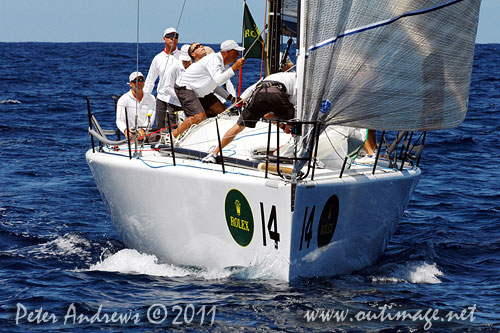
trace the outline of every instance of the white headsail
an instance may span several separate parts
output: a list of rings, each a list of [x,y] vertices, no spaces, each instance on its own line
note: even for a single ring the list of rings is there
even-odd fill
[[[369,1],[363,0],[341,1],[309,0],[303,3],[301,9],[301,25],[305,30],[300,34],[306,48],[302,102],[300,106],[303,120],[319,120],[326,125],[341,125],[375,129],[428,131],[458,126],[465,118],[469,90],[475,40],[480,4],[480,0],[401,0]]]

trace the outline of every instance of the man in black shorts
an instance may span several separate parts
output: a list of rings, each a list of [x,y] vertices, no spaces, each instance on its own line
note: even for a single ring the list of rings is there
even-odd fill
[[[255,84],[247,89],[240,97],[244,100],[248,100],[247,106],[243,110],[236,124],[230,129],[226,133],[221,141],[221,149],[226,146],[246,127],[255,128],[257,122],[263,117],[270,119],[276,118],[284,120],[288,120],[294,118],[295,114],[296,96],[296,73],[290,72],[285,73],[276,73],[268,76],[262,81]],[[219,153],[219,146],[213,151],[206,156],[201,160],[206,163],[215,163],[217,154]],[[281,127],[286,133],[290,133],[289,127]]]

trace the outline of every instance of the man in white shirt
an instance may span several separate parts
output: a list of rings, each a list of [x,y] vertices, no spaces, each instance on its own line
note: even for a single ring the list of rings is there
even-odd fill
[[[221,50],[220,52],[207,55],[192,65],[178,78],[174,87],[175,91],[184,111],[188,117],[172,134],[176,138],[193,124],[197,124],[206,119],[206,112],[210,112],[214,114],[218,114],[224,111],[225,107],[214,94],[214,92],[234,103],[236,99],[219,86],[234,76],[236,70],[242,68],[245,62],[244,58],[238,59],[240,51],[245,50],[232,40],[227,40],[221,44]],[[232,62],[233,66],[229,66]]]
[[[167,111],[172,125],[176,124],[175,112],[180,111],[181,110],[181,106],[173,90],[171,91],[166,88],[169,84],[173,86],[173,82],[169,82],[169,76],[166,75],[169,67],[180,59],[180,53],[177,47],[179,35],[175,28],[171,27],[164,30],[163,39],[165,46],[164,50],[157,54],[154,58],[150,66],[144,87],[144,91],[148,93],[152,93],[156,81],[159,76],[159,81],[157,87],[156,114],[157,122],[157,128],[162,129],[166,127],[166,121]]]
[[[167,106],[168,118],[173,129],[177,127],[180,120],[178,112],[183,111],[174,90],[174,85],[177,79],[191,64],[191,59],[188,53],[189,45],[186,44],[182,46],[180,53],[179,60],[177,61],[172,61],[165,71],[164,78],[165,78],[163,87],[159,90],[158,94],[170,96],[170,101]],[[158,114],[158,105],[165,103],[157,100],[156,104]],[[162,128],[169,125],[165,116],[164,120],[165,124]]]
[[[132,72],[129,77],[129,84],[131,88],[128,92],[121,96],[117,103],[116,124],[119,130],[124,133],[127,138],[131,138],[136,128],[136,122],[137,120],[138,136],[143,137],[146,133],[145,128],[151,128],[155,118],[155,97],[149,93],[144,92],[144,75],[140,72]],[[128,132],[127,129],[126,114],[127,112],[128,122]]]
[[[193,62],[197,62],[206,55],[214,53],[214,51],[211,47],[202,45],[202,44],[196,42],[191,44],[188,52]],[[221,86],[231,95],[236,96],[236,91],[230,79]],[[217,115],[209,109],[207,111],[207,115],[208,117]],[[217,98],[223,103],[224,103],[226,99],[216,94]]]
[[[272,74],[248,88],[240,97],[244,100],[249,100],[246,106],[243,110],[236,124],[226,132],[221,141],[221,149],[226,146],[246,127],[255,128],[257,122],[263,117],[267,119],[278,118],[284,120],[288,120],[295,117],[296,93],[296,73],[292,72]],[[206,163],[215,163],[217,155],[219,151],[218,145],[214,150],[201,160]],[[283,124],[279,125],[287,134],[291,131],[290,127]]]

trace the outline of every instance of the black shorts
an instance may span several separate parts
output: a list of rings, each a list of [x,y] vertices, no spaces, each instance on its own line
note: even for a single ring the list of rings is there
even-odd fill
[[[176,120],[177,122],[175,112],[182,111],[181,107],[166,102],[156,98],[156,117],[157,129],[165,128],[168,126],[167,117],[167,110],[169,111],[169,115],[170,123],[173,129],[177,128]]]
[[[199,98],[201,103],[203,106],[205,110],[210,108],[211,106],[220,101],[215,95],[214,93],[211,93],[203,97]]]
[[[247,107],[243,109],[240,117],[237,122],[238,125],[253,128],[255,128],[257,122],[266,114],[272,112],[278,119],[287,120],[294,118],[295,112],[294,105],[289,100],[289,95],[283,92],[278,87],[272,86],[270,87],[265,87],[257,88],[252,95],[249,103]]]

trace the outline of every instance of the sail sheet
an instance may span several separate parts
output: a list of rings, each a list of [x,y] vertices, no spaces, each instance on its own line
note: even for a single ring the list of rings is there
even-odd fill
[[[319,120],[326,125],[333,124],[374,129],[399,130],[434,130],[459,126],[466,114],[476,32],[479,13],[480,0],[391,0],[369,1],[363,0],[341,1],[309,0],[303,5],[304,11],[301,15],[305,30],[301,35],[308,49],[305,61],[302,112],[304,120]]]

